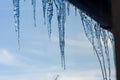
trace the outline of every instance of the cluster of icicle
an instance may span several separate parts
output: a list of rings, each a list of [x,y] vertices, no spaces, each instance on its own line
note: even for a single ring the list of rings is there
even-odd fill
[[[65,40],[64,41],[65,37],[64,39],[65,34],[64,30],[65,24],[65,14],[66,16],[65,9],[65,0],[42,0],[43,8],[44,20],[46,17],[46,10],[47,12],[47,23],[48,29],[49,37],[51,37],[51,24],[53,13],[53,4],[55,4],[57,11],[57,17],[58,23],[59,37],[60,50],[61,54],[61,63],[63,68],[65,69],[65,58],[64,54]]]
[[[66,15],[65,10],[65,5],[66,1],[65,3],[66,0],[42,0],[43,10],[44,21],[45,19],[46,21],[46,17],[47,15],[47,19],[48,33],[50,38],[51,36],[51,23],[53,15],[53,4],[55,4],[57,11],[58,26],[59,32],[59,41],[60,45],[61,59],[62,66],[65,70],[65,59],[64,52],[65,42],[64,38],[65,34],[64,30],[65,22],[65,13]],[[20,0],[13,0],[14,9],[14,13],[15,25],[18,36],[18,42],[19,44],[20,34],[20,30],[19,23],[20,25],[19,19],[20,13],[20,9],[19,4],[20,6]],[[31,0],[33,8],[33,12],[34,26],[36,26],[36,0]]]
[[[110,40],[114,47],[114,40],[113,35],[109,32],[101,28],[100,29],[100,25],[80,11],[81,19],[84,27],[85,33],[88,39],[93,46],[93,48],[98,58],[100,65],[103,77],[103,80],[108,80],[108,79],[110,80],[111,78],[111,73],[110,60],[109,51],[108,40]],[[66,9],[66,5],[67,7],[67,11],[69,16],[69,7],[70,7],[69,3],[65,0],[42,0],[43,10],[43,15],[45,24],[46,22],[46,15],[47,17],[47,22],[49,37],[51,37],[51,23],[53,14],[54,6],[53,8],[54,4],[57,10],[58,27],[59,33],[59,40],[61,55],[61,60],[62,66],[65,70],[65,58],[64,53],[65,41],[64,36],[65,38],[65,30],[64,32],[65,26]],[[15,23],[16,30],[18,33],[18,42],[19,40],[20,31],[19,22],[19,4],[20,6],[19,1],[21,0],[13,0],[14,9],[14,13]],[[33,10],[33,14],[34,14],[33,16],[35,25],[36,27],[36,15],[35,17],[36,11],[36,0],[31,0],[32,2]],[[76,9],[75,7],[75,14],[77,10]],[[66,4],[67,2],[67,6]]]
[[[100,64],[101,69],[103,78],[103,80],[111,80],[111,70],[110,59],[109,50],[109,46],[108,41],[110,41],[113,47],[114,45],[114,39],[112,33],[108,31],[101,28],[100,29],[100,24],[99,24],[90,18],[84,13],[80,11],[80,13],[84,29],[86,35],[88,39],[92,45],[93,46],[93,50],[94,50],[97,56],[98,60]]]

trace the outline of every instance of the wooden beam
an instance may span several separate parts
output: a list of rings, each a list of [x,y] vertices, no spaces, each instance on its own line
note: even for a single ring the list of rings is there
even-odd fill
[[[81,10],[89,16],[99,23],[100,23],[101,27],[107,29],[111,29],[112,24],[110,23],[112,23],[111,10],[111,0],[68,0],[68,1],[79,9]]]
[[[116,72],[116,80],[120,80],[120,0],[112,0],[112,15],[113,23],[112,27],[113,25],[112,30],[113,35],[114,33],[115,43],[115,58]]]

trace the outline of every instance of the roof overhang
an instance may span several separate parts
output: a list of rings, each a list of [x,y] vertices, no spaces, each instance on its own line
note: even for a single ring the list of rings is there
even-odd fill
[[[112,23],[111,8],[111,0],[67,0],[79,9],[85,13],[90,17],[92,18],[100,24],[102,28],[107,29],[111,29]]]

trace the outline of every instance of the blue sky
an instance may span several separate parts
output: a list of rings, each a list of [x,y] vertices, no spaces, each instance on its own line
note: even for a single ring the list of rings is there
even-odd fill
[[[67,69],[65,71],[61,68],[59,44],[58,38],[58,34],[57,21],[56,16],[53,17],[52,24],[52,35],[51,40],[49,39],[47,30],[47,26],[44,25],[43,13],[42,11],[41,0],[37,1],[36,20],[37,18],[37,27],[34,27],[33,14],[32,10],[31,1],[30,0],[26,0],[26,2],[23,1],[25,0],[21,0],[20,17],[20,25],[21,29],[20,36],[21,34],[20,41],[20,51],[18,48],[17,38],[17,34],[15,31],[14,22],[13,11],[13,7],[12,0],[1,0],[0,3],[0,55],[0,80],[54,80],[54,79],[56,75],[60,75],[60,80],[100,80],[103,78],[102,77],[98,61],[97,60],[96,56],[94,53],[91,45],[85,36],[84,33],[79,14],[76,17],[74,14],[74,8],[71,7],[70,12],[70,16],[67,16],[66,21],[65,33],[66,33],[65,39],[66,43],[65,50],[66,61],[66,65]],[[113,57],[111,57],[112,63],[112,72],[113,70],[112,76],[114,76],[114,72]],[[113,56],[112,51],[111,52],[111,56]]]

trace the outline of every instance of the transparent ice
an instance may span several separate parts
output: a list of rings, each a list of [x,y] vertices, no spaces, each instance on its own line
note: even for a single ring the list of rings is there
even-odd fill
[[[48,0],[47,5],[48,6],[47,9],[47,21],[48,33],[49,37],[51,37],[51,23],[53,15],[53,0]],[[45,12],[44,11],[44,13],[45,13]]]
[[[100,24],[99,24],[89,17],[84,13],[81,11],[80,10],[81,22],[82,20],[84,30],[86,35],[88,39],[92,45],[97,57],[100,64],[101,69],[103,77],[103,80],[111,80],[111,65],[109,51],[108,40],[110,40],[114,50],[114,39],[112,33],[109,32],[101,28],[100,29]],[[61,59],[62,66],[65,70],[65,56],[64,54],[65,50],[64,52],[65,44],[65,28],[66,12],[67,9],[68,15],[70,15],[70,3],[66,0],[42,0],[43,10],[44,23],[46,23],[46,17],[47,19],[48,32],[50,38],[51,36],[51,26],[52,18],[54,14],[53,11],[54,13],[53,9],[54,11],[54,5],[55,5],[57,15],[58,26],[59,36],[59,43],[60,47]],[[20,33],[19,18],[20,14],[18,13],[20,12],[19,9],[20,8],[19,5],[19,0],[13,0],[14,11],[15,27],[16,30],[18,35],[18,43],[19,41]],[[35,27],[36,25],[36,0],[32,0],[33,12]],[[75,8],[75,15],[77,15],[77,11],[78,11],[76,7]]]
[[[80,11],[81,18],[83,25],[85,33],[88,39],[92,45],[95,52],[97,56],[98,60],[100,64],[101,69],[103,77],[103,80],[111,80],[111,67],[110,60],[109,51],[108,40],[110,40],[112,45],[114,45],[114,39],[112,33],[109,32],[101,28],[100,29],[100,25],[89,17],[84,13]]]
[[[64,31],[65,27],[65,18],[66,14],[65,5],[65,0],[54,0],[55,6],[56,4],[57,12],[58,25],[59,33],[59,40],[61,55],[61,60],[62,66],[65,70],[65,58],[64,53],[65,41],[65,37],[64,39],[65,35],[65,29]]]
[[[36,0],[31,0],[33,8],[33,13],[34,25],[36,28]]]
[[[18,43],[20,46],[20,24],[19,26],[20,22],[19,18],[20,16],[20,12],[19,7],[20,9],[19,5],[19,1],[21,0],[13,0],[13,5],[14,9],[13,7],[14,15],[15,27],[15,31],[17,32],[18,38]]]
[[[44,24],[46,24],[46,7],[48,0],[42,0],[43,13],[44,20]]]

